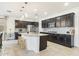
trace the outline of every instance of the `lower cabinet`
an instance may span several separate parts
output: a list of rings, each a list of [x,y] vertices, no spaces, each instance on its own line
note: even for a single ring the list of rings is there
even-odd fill
[[[58,40],[57,41],[57,37],[54,33],[53,35],[51,34],[47,37],[49,37],[48,40],[49,41],[53,42],[57,42]]]
[[[73,36],[64,34],[53,34],[49,35],[49,37],[48,41],[49,41],[62,45],[69,47],[74,47],[74,40]]]
[[[74,47],[74,37],[70,35],[66,35],[65,40],[66,38],[65,45],[69,47]]]
[[[0,48],[2,48],[2,39],[0,39]]]
[[[2,35],[4,34],[0,33],[0,48],[2,48]]]
[[[0,48],[2,48],[2,44],[0,44]]]
[[[40,51],[41,51],[47,48],[47,41],[48,37],[46,36],[40,36]]]

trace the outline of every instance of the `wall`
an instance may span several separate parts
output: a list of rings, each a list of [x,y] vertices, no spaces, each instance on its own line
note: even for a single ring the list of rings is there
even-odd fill
[[[34,22],[38,22],[38,20],[33,18],[23,18],[25,19],[20,19],[20,21],[29,21]]]
[[[15,17],[10,16],[7,18],[6,25],[6,29],[5,36],[5,40],[12,39],[16,38],[15,37],[14,35],[15,29]]]
[[[6,30],[6,17],[5,16],[1,16],[0,14],[0,33],[3,33],[2,40],[6,39],[4,37],[4,33]]]
[[[61,28],[51,28],[47,29],[49,28],[42,29],[43,32],[56,32],[62,34],[67,34],[67,31],[72,31],[70,30],[74,28],[69,27],[71,28],[67,27],[62,28],[64,27]]]
[[[42,31],[50,31],[48,30],[56,31],[60,33],[64,33],[63,34],[68,30],[71,28],[64,28],[66,27],[62,28],[51,28],[47,29],[49,28],[43,29],[41,26],[41,21],[49,18],[56,17],[61,15],[66,14],[73,12],[75,13],[75,18],[74,22],[75,28],[74,27],[75,31],[74,43],[76,44],[73,44],[77,47],[79,47],[79,29],[78,31],[79,27],[79,8],[74,8],[70,10],[66,10],[55,14],[52,14],[52,15],[42,19],[39,21],[40,27],[39,25],[39,30]]]
[[[8,17],[7,22],[7,33],[14,33],[15,31],[15,18],[13,17]]]
[[[0,32],[2,32],[3,31],[5,27],[4,28],[5,24],[5,17],[4,19],[0,19]]]

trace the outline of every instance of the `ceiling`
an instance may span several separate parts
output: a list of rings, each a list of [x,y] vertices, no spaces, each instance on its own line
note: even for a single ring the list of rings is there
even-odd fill
[[[26,4],[23,2],[0,2],[0,15],[8,16],[12,16],[20,18],[22,18],[24,14],[26,17],[26,18],[36,19],[41,18],[52,15],[52,14],[63,11],[64,10],[71,9],[72,8],[79,7],[79,2],[73,2],[71,3],[70,1],[68,6],[64,6],[64,2],[29,2]],[[24,8],[23,9],[23,7],[24,7]],[[27,16],[28,16],[29,17],[27,17]]]

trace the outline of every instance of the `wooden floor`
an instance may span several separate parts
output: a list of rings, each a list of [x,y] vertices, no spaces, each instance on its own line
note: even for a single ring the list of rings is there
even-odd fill
[[[48,45],[47,49],[44,50],[39,53],[35,53],[35,52],[24,49],[22,49],[18,46],[17,41],[18,40],[11,40],[7,41],[3,41],[3,46],[1,50],[0,51],[0,55],[3,56],[79,56],[79,48],[70,48],[57,44],[49,42],[48,41]]]

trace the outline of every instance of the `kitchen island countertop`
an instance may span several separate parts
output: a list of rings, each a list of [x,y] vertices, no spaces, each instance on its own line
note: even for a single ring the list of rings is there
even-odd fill
[[[45,36],[49,34],[45,34],[37,33],[19,33],[23,36]]]

